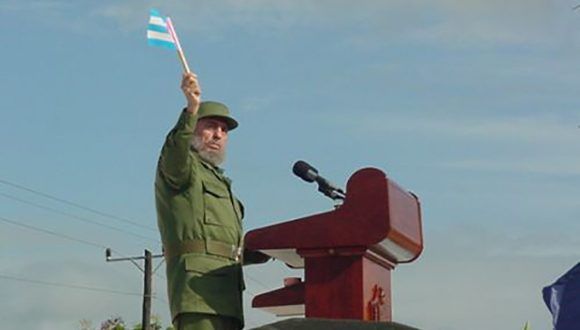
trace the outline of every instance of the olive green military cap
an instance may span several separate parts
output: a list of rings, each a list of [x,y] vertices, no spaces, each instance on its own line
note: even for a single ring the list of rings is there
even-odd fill
[[[233,130],[238,126],[238,122],[231,116],[229,110],[227,106],[221,103],[213,101],[205,101],[200,104],[198,112],[198,118],[200,119],[208,117],[216,117],[222,120],[227,124],[228,130]]]

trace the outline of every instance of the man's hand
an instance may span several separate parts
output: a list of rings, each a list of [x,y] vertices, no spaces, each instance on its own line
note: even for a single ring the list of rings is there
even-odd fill
[[[181,88],[187,100],[187,111],[193,114],[196,114],[199,108],[201,101],[201,91],[197,77],[197,75],[193,73],[184,73],[181,84]]]

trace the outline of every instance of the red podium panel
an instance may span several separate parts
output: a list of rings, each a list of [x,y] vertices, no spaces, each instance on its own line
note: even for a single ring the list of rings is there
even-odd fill
[[[346,197],[343,204],[335,210],[250,231],[245,236],[246,248],[260,251],[284,262],[293,267],[305,267],[305,282],[260,295],[254,298],[253,306],[281,315],[292,315],[304,310],[307,317],[391,321],[390,282],[390,271],[399,263],[410,262],[419,256],[423,247],[420,207],[417,197],[401,188],[378,169],[367,168],[358,171],[350,177],[347,184]],[[303,309],[298,303],[306,304]]]

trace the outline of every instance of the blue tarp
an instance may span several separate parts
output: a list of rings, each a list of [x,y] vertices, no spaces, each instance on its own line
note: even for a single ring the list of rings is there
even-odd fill
[[[580,330],[580,262],[571,269],[550,286],[544,287],[542,291],[544,300],[553,317],[554,330]]]

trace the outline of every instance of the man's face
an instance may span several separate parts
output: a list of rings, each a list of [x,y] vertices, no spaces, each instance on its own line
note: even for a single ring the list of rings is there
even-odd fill
[[[228,128],[225,122],[219,119],[209,117],[200,119],[197,124],[194,133],[194,137],[192,143],[193,147],[197,150],[200,156],[205,160],[217,166],[221,164],[225,159],[225,155],[228,136]]]

